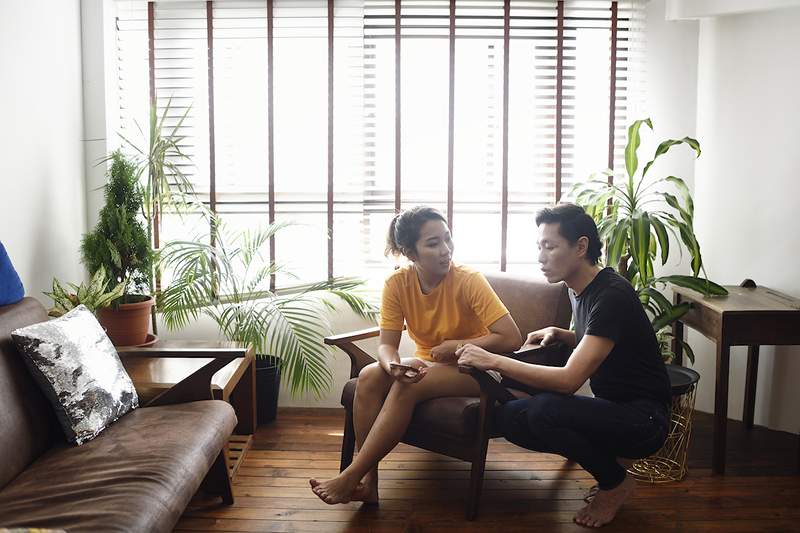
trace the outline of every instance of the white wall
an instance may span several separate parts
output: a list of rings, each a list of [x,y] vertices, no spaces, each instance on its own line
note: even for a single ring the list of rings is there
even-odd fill
[[[25,286],[27,294],[38,298],[46,305],[52,304],[40,291],[49,288],[53,277],[79,281],[85,274],[79,262],[79,243],[85,228],[86,215],[83,178],[81,50],[80,12],[78,0],[3,0],[0,4],[0,100],[3,104],[3,126],[0,130],[0,235]]]
[[[695,174],[696,229],[702,245],[705,263],[712,278],[730,284],[737,284],[746,278],[796,297],[800,297],[800,279],[796,265],[800,239],[800,150],[800,103],[798,89],[800,82],[800,8],[795,8],[703,19],[700,24],[697,131],[704,144],[704,154],[698,161]],[[794,347],[762,348],[756,404],[755,423],[796,433],[800,428],[800,388],[796,386],[800,373],[800,348]],[[715,354],[711,343],[696,333],[688,337],[697,352],[697,368],[703,377],[698,392],[698,407],[705,411],[713,411]],[[741,419],[743,399],[745,348],[732,349],[729,416]]]
[[[699,23],[693,20],[665,21],[666,0],[651,0],[645,6],[645,34],[646,56],[643,81],[644,99],[643,109],[634,118],[651,118],[654,126],[652,133],[646,126],[641,129],[642,141],[639,151],[640,167],[652,158],[658,143],[669,138],[696,137],[697,64]],[[673,147],[667,154],[661,156],[648,173],[648,179],[673,175],[682,178],[691,190],[694,186],[695,166],[694,152],[686,145]],[[665,275],[690,272],[688,256],[682,258],[680,254],[672,252],[666,266],[657,265],[658,274]],[[679,246],[673,239],[671,246]]]

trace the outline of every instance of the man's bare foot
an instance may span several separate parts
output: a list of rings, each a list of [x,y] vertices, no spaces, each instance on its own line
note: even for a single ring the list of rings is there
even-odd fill
[[[590,503],[599,490],[599,486],[596,484],[591,487],[588,490],[583,499],[585,502]]]
[[[609,490],[598,490],[590,503],[579,511],[574,517],[574,521],[580,525],[591,527],[600,527],[611,522],[623,504],[630,496],[634,490],[636,481],[632,478],[626,477],[622,483],[613,489]]]
[[[353,483],[346,477],[340,475],[330,480],[324,481],[319,481],[313,478],[309,480],[313,493],[326,503],[331,504],[346,503],[351,501],[353,493],[359,483]]]

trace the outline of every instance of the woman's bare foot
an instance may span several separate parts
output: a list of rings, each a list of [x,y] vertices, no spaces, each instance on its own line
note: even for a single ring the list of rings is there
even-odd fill
[[[610,490],[598,490],[590,503],[579,511],[574,517],[574,521],[580,525],[591,527],[600,527],[611,522],[623,504],[631,495],[635,487],[635,480],[627,476],[624,481],[618,486]]]
[[[377,485],[369,485],[363,482],[358,484],[351,494],[350,501],[360,501],[367,505],[377,505],[379,502]]]
[[[354,483],[344,476],[340,475],[332,479],[325,481],[319,481],[313,478],[309,480],[313,493],[326,503],[331,504],[346,503],[352,500],[353,494],[358,485],[358,482]]]

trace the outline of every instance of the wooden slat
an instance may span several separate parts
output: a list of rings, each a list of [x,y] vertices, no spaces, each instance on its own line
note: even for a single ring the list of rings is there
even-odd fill
[[[226,453],[228,460],[229,473],[232,480],[235,480],[240,468],[243,463],[248,451],[252,445],[253,435],[238,435],[234,434],[229,437],[226,447]]]

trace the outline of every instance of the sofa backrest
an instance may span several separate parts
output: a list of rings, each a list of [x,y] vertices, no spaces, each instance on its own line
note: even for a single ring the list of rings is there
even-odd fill
[[[566,285],[562,282],[554,284],[518,275],[500,272],[484,273],[487,280],[509,311],[520,330],[524,341],[528,333],[549,326],[555,326],[567,329],[570,325],[571,313],[571,307]]]
[[[47,314],[42,304],[35,299],[28,297],[17,303],[0,307],[0,490],[53,444],[55,437],[62,437],[55,414],[48,401],[30,375],[24,361],[11,340],[10,332],[18,328],[47,320]]]

